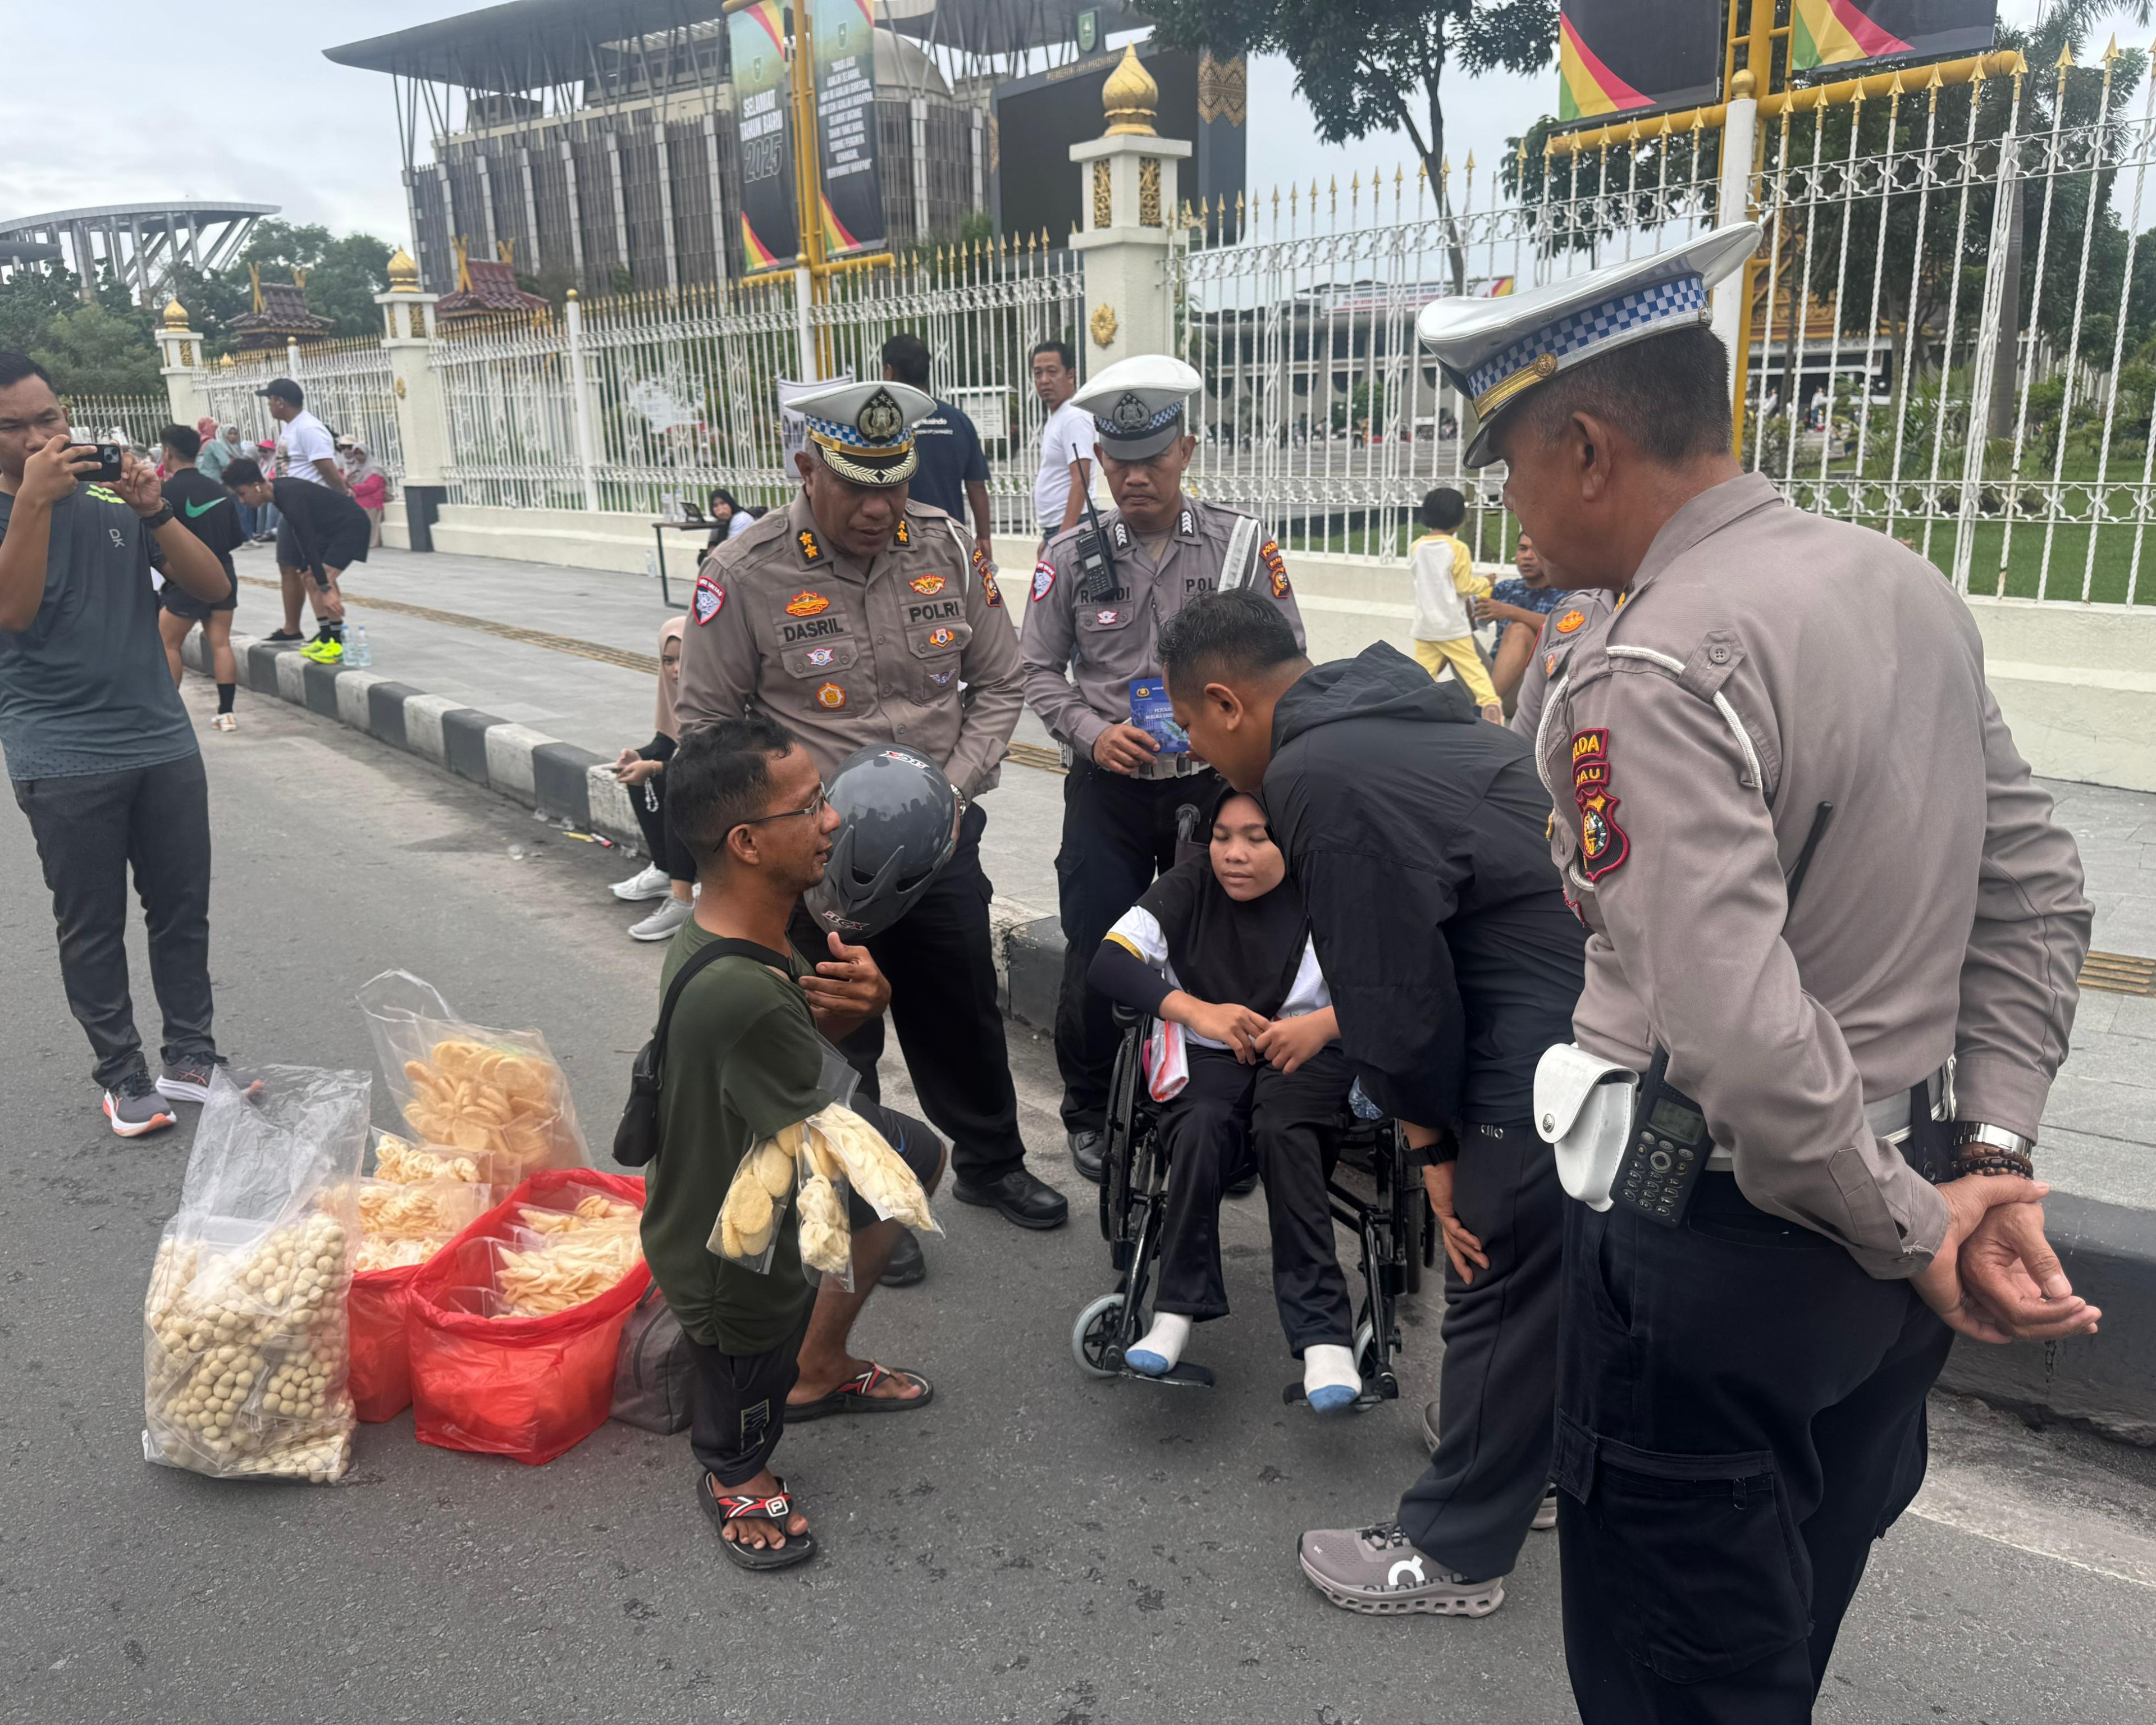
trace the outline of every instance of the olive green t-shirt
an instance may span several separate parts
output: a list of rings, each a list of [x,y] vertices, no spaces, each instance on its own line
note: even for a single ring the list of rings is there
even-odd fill
[[[649,1168],[642,1235],[648,1263],[673,1312],[690,1338],[731,1354],[764,1353],[789,1340],[813,1297],[798,1256],[796,1213],[790,1205],[778,1230],[770,1268],[759,1274],[709,1250],[710,1235],[738,1163],[752,1145],[810,1116],[833,1099],[819,1085],[824,1052],[807,998],[795,979],[808,968],[794,954],[771,952],[764,962],[733,953],[709,963],[690,982],[670,1023],[660,1103],[660,1149]],[[691,921],[676,932],[662,968],[661,996],[685,962],[716,937]]]

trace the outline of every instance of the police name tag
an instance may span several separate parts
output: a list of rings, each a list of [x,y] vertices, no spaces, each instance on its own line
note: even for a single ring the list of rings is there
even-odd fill
[[[1132,723],[1153,738],[1162,754],[1187,754],[1190,752],[1188,735],[1173,718],[1170,700],[1163,685],[1158,681],[1133,680],[1129,685]]]

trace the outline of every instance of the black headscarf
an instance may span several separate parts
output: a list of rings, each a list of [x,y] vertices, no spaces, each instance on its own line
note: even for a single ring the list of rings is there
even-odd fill
[[[1200,854],[1165,872],[1137,901],[1160,924],[1178,985],[1186,992],[1209,1003],[1242,1004],[1269,1018],[1277,1014],[1291,990],[1309,933],[1309,918],[1291,876],[1257,899],[1240,902],[1227,893],[1213,873],[1209,855]],[[1235,792],[1223,787],[1201,809],[1200,834],[1208,839],[1220,807]]]

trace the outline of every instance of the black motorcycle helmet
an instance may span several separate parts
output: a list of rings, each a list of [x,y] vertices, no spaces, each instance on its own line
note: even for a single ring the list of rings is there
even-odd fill
[[[943,772],[920,753],[895,744],[877,744],[861,750],[844,762],[828,787],[829,799],[841,818],[823,879],[803,901],[819,927],[856,943],[889,929],[918,901],[955,849],[957,795]]]

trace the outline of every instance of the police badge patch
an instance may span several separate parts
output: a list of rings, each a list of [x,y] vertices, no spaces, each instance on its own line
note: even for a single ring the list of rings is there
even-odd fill
[[[1050,592],[1056,578],[1056,572],[1053,564],[1045,561],[1038,562],[1033,577],[1031,593],[1032,601],[1036,603],[1044,600]]]
[[[947,583],[944,577],[934,573],[914,578],[907,583],[914,593],[925,596],[931,596],[942,592]]]
[[[1576,804],[1579,809],[1582,871],[1591,882],[1620,866],[1629,855],[1629,838],[1614,819],[1620,800],[1612,792],[1608,730],[1597,727],[1576,732],[1572,741],[1571,755]]]
[[[896,401],[886,391],[879,389],[861,408],[855,421],[860,433],[872,445],[889,445],[896,440],[904,427],[904,416]]]
[[[692,614],[699,626],[706,625],[722,608],[726,598],[725,588],[710,574],[700,574],[696,580],[692,602]]]
[[[819,687],[815,693],[815,698],[818,703],[825,709],[834,711],[842,709],[847,705],[847,695],[844,688],[835,683],[827,682]]]

